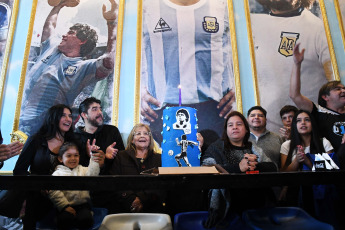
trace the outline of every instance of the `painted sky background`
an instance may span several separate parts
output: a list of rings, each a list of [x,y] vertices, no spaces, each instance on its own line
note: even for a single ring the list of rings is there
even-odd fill
[[[119,115],[119,121],[118,126],[125,141],[133,125],[134,98],[136,50],[137,4],[137,0],[125,0],[125,10],[122,47],[120,88]],[[3,109],[1,115],[1,129],[5,144],[10,142],[10,134],[12,131],[18,90],[27,35],[32,4],[31,0],[20,0],[16,29],[9,62],[8,71],[4,92]],[[249,48],[247,34],[247,27],[245,17],[243,1],[237,0],[233,0],[238,52],[241,82],[241,87],[243,103],[243,110],[245,114],[249,108],[255,104],[254,94],[252,80],[251,62],[249,54]],[[345,79],[345,56],[344,49],[334,6],[333,0],[324,0],[326,6],[328,18],[332,35],[333,43],[337,59],[338,67],[343,83]],[[99,8],[104,2],[108,4],[107,0],[81,0],[80,8],[84,4],[95,4],[95,8]],[[2,171],[12,171],[18,157],[6,161]],[[83,12],[85,21],[94,21],[93,14],[79,10],[78,13]],[[341,5],[345,5],[345,0],[339,0]],[[46,13],[49,13],[49,8]],[[42,31],[37,28],[38,31]]]

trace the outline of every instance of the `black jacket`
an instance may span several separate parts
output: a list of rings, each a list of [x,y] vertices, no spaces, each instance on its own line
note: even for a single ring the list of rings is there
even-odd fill
[[[88,139],[89,139],[91,144],[94,139],[96,139],[96,145],[100,147],[101,150],[105,153],[108,146],[112,144],[114,142],[116,142],[115,148],[116,148],[120,151],[125,149],[121,135],[117,127],[110,125],[104,125],[100,127],[99,127],[95,133],[93,134],[88,133],[84,131],[84,127],[79,127],[75,130],[75,134],[76,138],[80,141],[80,144],[85,152],[86,152],[86,144]],[[100,174],[105,175],[109,174],[109,166],[110,168],[113,161],[114,160],[105,159],[105,164],[103,168],[102,167],[101,172]],[[84,166],[88,166],[89,162],[89,157],[86,153],[86,155],[80,157],[80,164]]]

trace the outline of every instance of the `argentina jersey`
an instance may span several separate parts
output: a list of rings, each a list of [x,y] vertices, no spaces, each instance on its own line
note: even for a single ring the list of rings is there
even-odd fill
[[[211,100],[219,101],[234,85],[230,36],[228,9],[226,0],[201,0],[197,3],[189,6],[180,6],[173,3],[168,0],[151,0],[149,1],[144,1],[143,12],[142,64],[142,72],[141,85],[147,88],[149,93],[164,105],[167,103],[174,104],[179,104],[179,91],[178,86],[181,85],[182,91],[182,104],[191,104],[203,102]]]
[[[42,53],[34,65],[27,74],[21,111],[20,121],[27,121],[36,119],[46,111],[53,105],[58,104],[65,104],[69,106],[72,106],[75,99],[82,90],[88,85],[96,83],[95,73],[98,65],[98,61],[93,59],[88,60],[84,60],[80,57],[68,57],[61,53],[55,44],[50,44],[50,39],[42,43]]]

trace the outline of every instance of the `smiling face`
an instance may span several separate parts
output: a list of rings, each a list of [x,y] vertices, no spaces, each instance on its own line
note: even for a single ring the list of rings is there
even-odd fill
[[[148,149],[150,144],[150,137],[151,133],[144,127],[138,127],[135,131],[133,135],[132,145],[133,143],[137,149]]]
[[[300,135],[310,135],[312,130],[311,120],[308,114],[303,112],[298,115],[296,119],[297,130]]]
[[[341,107],[340,108],[345,106],[345,89],[344,85],[340,84],[339,83],[336,87],[330,90],[329,95],[324,95],[322,96],[325,101],[326,101],[327,105],[327,107],[332,109],[334,110],[339,107]]]
[[[95,103],[95,102],[90,105],[88,111],[87,109],[87,113],[82,113],[85,123],[90,124],[90,125],[95,127],[99,127],[103,125],[103,118],[102,107],[99,105],[101,104]]]
[[[264,130],[266,127],[266,118],[263,112],[259,110],[252,110],[249,115],[247,119],[250,127],[250,129],[257,130]]]
[[[72,169],[78,166],[79,162],[79,160],[80,156],[78,150],[74,147],[69,147],[64,153],[63,155],[58,157],[59,162],[63,164],[65,166],[71,169]]]
[[[239,146],[242,146],[244,137],[247,132],[243,121],[240,117],[235,115],[235,116],[230,117],[227,123],[227,135],[231,144]]]
[[[65,108],[64,108],[62,116],[60,119],[59,124],[59,128],[62,134],[66,133],[71,128],[72,122],[72,115],[69,109]]]

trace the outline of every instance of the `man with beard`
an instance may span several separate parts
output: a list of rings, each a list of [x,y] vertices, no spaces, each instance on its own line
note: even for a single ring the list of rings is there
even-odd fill
[[[106,157],[104,165],[101,169],[100,175],[109,175],[108,171],[112,164],[114,158],[119,150],[123,150],[125,149],[122,138],[118,129],[116,126],[108,125],[103,124],[103,116],[101,104],[101,101],[93,97],[85,99],[79,106],[79,113],[85,124],[85,127],[80,126],[75,130],[77,139],[81,141],[81,146],[85,147],[87,143],[98,146],[100,151],[105,152]],[[94,206],[99,207],[103,207],[107,208],[110,213],[113,206],[113,198],[111,193],[105,192],[91,192],[91,196],[92,200]],[[84,166],[88,166],[89,162],[89,156],[80,156],[80,164]]]
[[[79,113],[85,124],[85,127],[79,126],[75,131],[77,136],[82,142],[82,146],[86,146],[86,143],[94,144],[98,146],[100,150],[104,152],[106,156],[105,165],[103,169],[101,170],[101,174],[107,174],[108,168],[111,164],[114,158],[119,150],[125,150],[122,138],[119,131],[117,127],[111,125],[107,125],[103,124],[103,116],[101,104],[101,101],[93,97],[85,99],[79,106]],[[80,164],[84,165],[83,163],[88,164],[89,160],[87,158],[85,162],[81,158]]]
[[[297,43],[300,43],[300,47],[305,49],[305,56],[303,64],[301,68],[301,79],[303,87],[301,93],[313,101],[317,101],[317,93],[321,86],[329,80],[333,80],[330,55],[326,36],[322,20],[308,10],[311,7],[314,0],[255,0],[269,11],[269,14],[257,13],[252,13],[251,17],[253,37],[255,52],[259,92],[260,98],[260,105],[270,112],[267,117],[268,122],[267,127],[274,132],[278,132],[281,125],[281,119],[278,112],[284,105],[293,103],[289,96],[289,83],[290,75],[293,65],[293,50]]]

